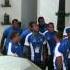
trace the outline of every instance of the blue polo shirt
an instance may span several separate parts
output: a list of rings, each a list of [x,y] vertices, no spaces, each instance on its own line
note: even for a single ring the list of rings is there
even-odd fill
[[[7,47],[9,40],[10,42],[10,37],[13,32],[18,32],[20,36],[21,32],[22,34],[22,29],[15,29],[11,26],[9,27],[5,30],[3,34],[5,37],[5,46]]]
[[[44,32],[45,37],[49,45],[51,55],[53,55],[54,49],[56,45],[56,43],[54,38],[56,35],[56,31],[52,32],[51,32],[45,31],[47,32]]]
[[[25,39],[27,35],[31,32],[29,28],[25,28],[27,29],[23,30],[20,36],[22,39]]]
[[[69,55],[70,53],[70,39],[69,41],[67,37],[66,39],[63,39],[61,43],[59,49],[58,47],[59,52],[61,52],[62,53],[64,58],[64,62],[67,69],[68,64],[67,66],[68,60],[69,59],[70,59]]]
[[[41,62],[43,58],[43,54],[42,56],[43,50],[43,46],[46,42],[45,41],[45,37],[41,34],[40,33],[36,34],[31,33],[27,35],[25,41],[25,46],[30,46],[31,52],[31,60],[37,62]]]
[[[13,43],[11,40],[8,45],[8,49],[7,51],[10,50],[11,52],[11,53],[16,54],[18,55],[16,56],[23,57],[23,46],[22,46],[18,43]],[[12,48],[9,49],[10,46]],[[10,53],[8,54],[11,55]],[[10,44],[12,45],[9,45]]]

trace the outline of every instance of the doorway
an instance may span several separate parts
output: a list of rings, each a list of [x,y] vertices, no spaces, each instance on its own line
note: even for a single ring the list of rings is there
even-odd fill
[[[31,21],[33,21],[37,19],[37,0],[22,0],[22,9],[21,16],[22,14],[21,18],[23,25],[29,25],[27,24]]]

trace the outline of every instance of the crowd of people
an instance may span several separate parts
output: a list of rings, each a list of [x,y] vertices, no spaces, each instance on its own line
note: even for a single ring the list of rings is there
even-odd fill
[[[70,48],[70,28],[67,28],[66,30],[67,36],[65,37],[62,36],[62,33],[58,33],[60,32],[54,30],[54,23],[52,22],[46,23],[44,17],[39,17],[38,19],[38,23],[35,21],[33,21],[29,22],[28,27],[25,29],[21,28],[21,22],[17,20],[19,19],[13,19],[11,24],[10,27],[9,27],[6,29],[5,30],[3,33],[0,46],[0,51],[3,55],[14,56],[28,59],[29,60],[38,66],[43,70],[46,70],[46,67],[48,67],[48,70],[69,70],[70,68],[70,54],[69,56]]]

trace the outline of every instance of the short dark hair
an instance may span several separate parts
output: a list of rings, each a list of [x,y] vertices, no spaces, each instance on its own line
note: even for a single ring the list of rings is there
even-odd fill
[[[32,22],[29,22],[29,27],[33,27],[33,24],[38,24],[34,21],[30,21]]]
[[[13,25],[14,21],[18,22],[18,19],[13,19],[12,22]]]
[[[54,28],[54,23],[53,22],[49,22],[47,25],[47,26],[52,25]]]
[[[38,23],[40,19],[44,19],[45,18],[41,16],[41,17],[38,18]]]

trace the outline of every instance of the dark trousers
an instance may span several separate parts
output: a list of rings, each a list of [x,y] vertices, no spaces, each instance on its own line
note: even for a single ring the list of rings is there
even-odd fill
[[[67,64],[68,69],[66,70],[70,70],[70,59],[68,59],[68,66]]]
[[[49,55],[48,60],[48,70],[54,70],[53,61],[53,56],[51,55]]]

